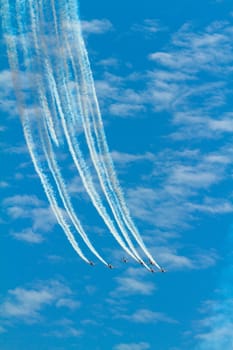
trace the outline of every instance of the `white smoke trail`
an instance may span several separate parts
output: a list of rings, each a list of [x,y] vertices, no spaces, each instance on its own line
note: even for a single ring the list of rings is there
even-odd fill
[[[90,250],[100,261],[106,265],[108,265],[107,263],[100,255],[93,246],[87,236],[82,226],[75,213],[73,208],[63,179],[60,170],[56,161],[55,155],[53,151],[46,125],[46,123],[44,123],[43,132],[42,129],[42,125],[40,125],[40,136],[43,149],[49,168],[56,183],[58,191],[63,203],[67,213],[68,214],[76,229]],[[34,40],[34,44],[36,49],[36,55],[39,55],[39,47],[37,29],[40,25],[37,18],[36,13],[38,13],[38,9],[34,9],[32,5],[32,1],[29,0],[30,12]],[[40,80],[37,83],[37,88],[39,92],[39,95],[43,113],[45,113],[45,118],[41,118],[45,121],[48,116],[46,112],[48,109],[46,97],[44,96],[43,85]]]
[[[44,172],[43,168],[39,160],[39,156],[36,151],[37,147],[34,142],[31,131],[30,122],[31,118],[28,114],[28,112],[24,106],[24,103],[22,98],[18,80],[19,74],[19,65],[17,48],[15,40],[11,33],[12,24],[10,19],[12,14],[11,15],[10,6],[8,0],[4,0],[2,3],[2,15],[3,27],[7,34],[5,36],[7,47],[8,57],[12,72],[13,72],[13,81],[15,88],[16,96],[18,100],[21,121],[25,138],[31,158],[33,162],[36,171],[40,179],[46,195],[50,203],[52,209],[56,217],[58,222],[63,229],[66,235],[68,240],[78,255],[85,261],[89,264],[89,260],[85,256],[78,245],[63,214],[58,205],[55,195],[47,177]],[[23,37],[23,31],[21,36]]]
[[[95,189],[91,176],[83,157],[72,126],[77,121],[77,116],[73,111],[73,103],[67,82],[69,76],[68,63],[62,58],[63,70],[59,73],[56,66],[56,76],[52,75],[54,68],[50,62],[51,56],[41,49],[38,39],[38,31],[39,25],[37,1],[29,0],[30,25],[31,25],[36,60],[39,60],[39,68],[44,63],[44,70],[49,87],[47,91],[53,103],[51,114],[41,76],[37,75],[37,90],[41,107],[43,111],[41,138],[41,143],[49,168],[56,183],[59,194],[66,210],[75,227],[89,248],[103,263],[107,264],[97,252],[90,242],[79,221],[73,209],[65,184],[58,166],[50,139],[59,147],[60,136],[56,125],[61,125],[68,145],[69,150],[87,191],[94,205],[115,238],[125,251],[135,259],[141,262],[145,267],[149,269],[141,258],[128,235],[125,225],[132,231],[132,223],[116,177],[103,130],[99,130],[103,126],[87,54],[80,29],[78,38],[80,46],[77,51],[81,54],[78,60],[78,67],[74,60],[66,31],[63,35],[70,57],[69,57],[74,73],[77,82],[81,81],[83,91],[86,93],[85,99],[81,99],[79,89],[76,84],[78,103],[77,111],[81,114],[82,122],[89,150],[103,190],[116,221],[129,248],[125,244],[107,213],[99,196]],[[89,262],[80,250],[66,221],[58,206],[56,198],[52,188],[40,162],[32,134],[32,129],[29,116],[25,113],[25,108],[21,106],[23,110],[21,118],[27,143],[35,168],[39,175],[47,196],[60,224],[63,228],[72,245],[85,261]],[[151,261],[154,261],[144,244],[138,232],[132,234]],[[12,73],[17,70],[17,50],[15,42],[7,51],[15,54],[10,59],[15,65]],[[59,37],[58,25],[54,0],[51,0],[56,36]],[[71,11],[74,4],[68,1],[68,6],[69,11],[63,12],[67,4],[63,4],[62,14],[71,19]],[[19,16],[21,11],[26,5],[24,1],[16,0],[16,6]],[[24,33],[22,22],[23,17],[17,17],[19,27],[22,37]],[[31,58],[26,54],[24,59],[27,69]],[[5,7],[6,13],[10,14],[10,8],[8,0],[4,0],[8,3]],[[97,143],[96,148],[91,124],[93,125]],[[6,15],[8,27],[10,23],[10,17]],[[26,41],[22,49],[27,50]],[[20,93],[20,87],[16,86],[16,90]],[[80,68],[80,79],[77,73]],[[40,6],[43,0],[39,0]],[[8,38],[9,43],[13,40]],[[159,269],[159,264],[155,263]]]
[[[88,178],[87,168],[84,173],[85,164],[82,160],[80,156],[81,155],[77,156],[78,147],[73,146],[70,136],[66,121],[59,98],[59,94],[57,90],[56,84],[52,75],[49,70],[50,81],[56,100],[59,106],[60,115],[63,128],[70,152],[73,160],[78,170],[84,185],[87,191],[91,198],[94,205],[102,217],[109,228],[114,237],[122,247],[131,257],[135,258],[125,245],[119,234],[117,232],[113,227],[113,224],[110,223],[110,219],[108,219],[107,213],[103,211],[100,205],[100,201],[98,201],[97,194],[94,189],[93,185],[90,182],[90,178]]]
[[[102,155],[102,162],[98,156],[94,144],[93,137],[91,133],[90,121],[89,116],[87,111],[86,111],[84,124],[86,135],[87,140],[94,164],[97,171],[100,182],[107,198],[110,206],[114,214],[115,218],[123,233],[126,240],[130,247],[138,257],[140,261],[142,260],[139,256],[134,247],[122,223],[120,216],[124,218],[124,215],[121,210],[120,206],[116,207],[113,203],[113,198],[116,198],[115,204],[117,202],[117,197],[115,195],[114,190],[111,183],[114,178],[114,169],[110,169],[111,172],[109,176],[109,171],[110,170],[106,169],[104,160],[108,157],[111,159],[109,155],[103,147],[100,153],[100,158]],[[82,64],[86,65],[86,53],[78,22],[74,23],[78,29],[78,44],[76,48],[78,52],[78,58],[77,62],[83,58],[83,62],[81,63],[79,68],[83,74],[85,74],[83,81],[85,91],[83,95],[90,94],[88,88],[90,85],[91,91],[91,99],[94,94],[94,106],[96,103],[96,97],[93,92],[93,80],[87,75],[90,75],[90,67],[85,69]],[[97,137],[98,146],[101,148],[101,142],[103,142],[100,138],[98,131],[100,129],[104,126],[98,121],[93,120]],[[151,261],[155,263],[159,269],[160,267],[156,263],[150,254],[147,250],[141,239],[136,239],[142,248],[144,245],[144,250]],[[70,56],[72,60],[73,64],[73,70],[76,71],[76,78],[77,76],[77,69],[74,62],[74,57],[73,59],[72,54],[70,51]],[[75,11],[73,8],[68,12],[73,14],[77,12],[77,8]],[[72,26],[73,19],[71,17],[68,25]],[[102,122],[101,118],[98,108],[97,112]],[[108,186],[111,190],[106,190]],[[93,111],[92,116],[96,114]],[[89,81],[88,87],[86,86]],[[89,110],[91,109],[89,104]],[[100,166],[97,164],[100,163]]]
[[[28,117],[24,112],[24,116],[22,119],[22,123],[25,137],[29,151],[31,157],[35,168],[39,176],[43,186],[45,192],[50,203],[52,209],[56,217],[58,222],[63,229],[66,235],[68,240],[73,248],[76,252],[85,262],[90,263],[90,262],[83,253],[77,243],[58,205],[55,195],[49,182],[44,172],[42,167],[39,163],[39,157],[36,153],[36,149],[37,145],[34,144],[30,129],[28,125],[30,117]]]
[[[132,252],[134,256],[134,258],[138,261],[143,261],[136,250],[128,236],[123,224],[116,210],[113,202],[111,193],[108,189],[106,185],[106,180],[105,182],[104,174],[101,169],[102,165],[94,148],[94,143],[93,136],[91,132],[91,130],[90,123],[88,123],[88,119],[85,119],[85,114],[86,116],[88,112],[85,106],[85,101],[83,104],[84,106],[83,111],[81,115],[83,122],[84,130],[86,137],[87,143],[89,147],[91,158],[97,170],[98,176],[100,181],[101,187],[106,197],[115,219],[119,227],[120,228],[124,238]],[[70,130],[70,135],[72,135],[73,143],[75,143],[75,136],[72,130]],[[124,244],[118,233],[118,238],[117,240],[121,239],[121,245]],[[126,252],[130,251],[128,249],[124,248]],[[75,66],[74,68],[74,72],[75,70]],[[77,74],[75,71],[75,75]],[[124,246],[125,248],[125,243]]]
[[[83,239],[90,249],[103,263],[107,264],[97,252],[91,244],[88,238],[79,223],[72,207],[64,182],[62,178],[58,167],[56,163],[54,153],[52,150],[52,146],[49,142],[49,138],[47,136],[47,141],[46,143],[49,150],[49,155],[46,150],[46,146],[44,144],[44,149],[47,161],[50,169],[56,182],[59,193],[61,197],[66,210],[72,221]],[[74,153],[72,146],[71,141],[70,141],[64,114],[62,108],[58,93],[56,84],[53,76],[51,70],[48,60],[46,58],[46,63],[45,65],[47,69],[47,74],[49,75],[49,79],[50,85],[52,81],[51,89],[55,95],[55,100],[56,100],[62,121],[63,128],[64,128],[67,139],[71,153]],[[30,8],[31,16],[32,21],[34,22],[32,27],[34,31],[38,27],[39,23],[35,24],[36,16],[33,8]],[[38,44],[37,34],[33,32],[34,36],[34,41],[36,41],[36,51],[39,51]],[[42,101],[43,110],[46,102],[43,97]]]
[[[160,269],[160,267],[154,259],[146,247],[141,237],[130,216],[128,209],[124,200],[122,192],[120,186],[118,182],[114,168],[110,155],[107,143],[100,111],[91,70],[87,52],[85,46],[81,33],[81,29],[78,28],[79,33],[79,43],[82,49],[81,55],[82,54],[84,69],[86,73],[84,81],[89,86],[91,95],[91,99],[94,103],[94,107],[95,109],[92,114],[93,122],[96,136],[101,155],[103,155],[103,164],[106,164],[107,168],[105,168],[106,172],[106,176],[109,185],[112,189],[112,193],[116,196],[116,201],[121,214],[124,221],[138,243],[144,252],[155,265]],[[77,2],[72,0],[68,0],[68,5],[70,8],[69,15],[71,12],[74,16],[78,14]],[[79,23],[79,19],[77,17],[75,22]],[[71,22],[72,24],[72,17]]]
[[[37,31],[36,20],[36,19],[38,11],[37,2],[36,2],[32,0],[28,0],[29,5],[29,9],[31,20],[31,26],[33,38],[37,57],[36,56],[37,60],[40,56],[39,52],[40,52],[39,44],[37,38],[36,29]],[[48,126],[48,129],[53,140],[57,146],[59,145],[58,138],[56,134],[53,119],[50,112],[48,108],[46,108],[46,104],[44,102],[44,105],[46,109],[46,122]],[[20,10],[19,5],[19,3],[22,7],[22,3],[20,0],[20,2],[16,1],[16,5],[17,7],[16,12],[17,17],[20,13],[21,12],[17,10]],[[39,92],[41,100],[42,99],[44,99],[44,93],[40,90],[42,90],[43,84],[40,83],[40,87],[41,87]],[[39,73],[37,79],[40,79],[40,75]],[[20,21],[18,21],[18,25],[20,25]],[[23,20],[21,17],[21,21]],[[33,7],[36,6],[36,8]]]
[[[65,208],[74,225],[74,226],[90,250],[101,262],[107,266],[107,262],[103,259],[93,246],[89,240],[82,227],[74,212],[66,187],[57,164],[48,133],[46,129],[46,125],[44,125],[44,131],[40,131],[43,148],[50,170],[56,183],[57,187],[59,193]],[[41,134],[44,133],[44,137],[43,134]]]
[[[66,118],[64,117],[64,113],[61,114],[62,122],[67,141],[72,157],[82,179],[84,185],[87,191],[91,198],[94,205],[115,238],[125,251],[134,258],[139,259],[133,255],[125,245],[121,238],[114,227],[112,222],[103,206],[100,198],[95,190],[91,176],[87,168],[77,141],[75,140],[72,126],[69,128],[69,123],[68,117],[73,114],[73,109],[71,105],[71,97],[67,85],[66,81],[62,80],[62,85],[65,91],[65,97],[61,93],[62,101],[65,98],[66,102],[64,103],[68,109],[66,112]],[[57,90],[59,88],[59,84],[56,84],[51,69],[52,71],[51,65],[49,69],[50,82],[52,82],[52,89],[54,92],[57,100],[59,98],[59,94]],[[72,119],[73,121],[75,117],[73,115]],[[59,72],[60,77],[62,72]],[[61,107],[58,108],[61,110]]]

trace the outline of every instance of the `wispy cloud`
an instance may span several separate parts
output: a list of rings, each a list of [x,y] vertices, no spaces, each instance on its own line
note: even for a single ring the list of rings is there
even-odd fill
[[[4,327],[0,326],[0,334],[3,333],[7,332],[6,331],[6,329]]]
[[[20,241],[22,241],[33,244],[38,244],[43,242],[44,240],[43,236],[39,234],[32,231],[33,230],[28,229],[21,232],[12,232],[11,235],[16,239]]]
[[[13,92],[12,77],[11,73],[9,70],[5,70],[0,72],[0,101],[1,101],[0,105],[0,109],[1,111],[6,113],[7,115],[14,116],[17,114],[17,109],[15,101],[15,97]],[[5,130],[3,126],[1,126],[1,131]]]
[[[162,151],[155,156],[150,158],[153,165],[152,175],[148,175],[148,179],[144,178],[144,186],[139,186],[136,188],[128,189],[128,199],[131,210],[135,217],[139,219],[163,228],[182,226],[188,224],[190,225],[194,217],[195,212],[223,214],[232,213],[232,206],[230,192],[223,197],[215,199],[214,188],[227,179],[230,180],[229,175],[233,157],[231,148],[227,147],[222,148],[212,152],[201,153],[201,149],[187,150],[183,153],[169,149]]]
[[[40,232],[47,232],[53,229],[54,225],[56,225],[56,220],[53,213],[48,207],[46,203],[34,195],[17,195],[5,198],[2,203],[9,217],[14,220],[25,219],[32,221],[32,232],[27,229],[21,233],[16,233],[16,238],[19,239],[21,238],[25,240],[31,240],[35,239],[35,235],[31,232],[37,233]]]
[[[117,165],[118,166],[126,166],[130,164],[134,164],[135,162],[139,162],[150,161],[150,162],[155,160],[155,155],[149,152],[148,152],[144,154],[134,154],[124,153],[116,151],[112,151],[111,154],[112,158]]]
[[[195,348],[197,350],[209,350],[228,349],[232,348],[233,342],[232,330],[233,324],[233,320],[231,312],[232,306],[232,299],[228,299],[220,300],[214,300],[206,302],[207,307],[203,306],[202,312],[203,316],[199,321],[195,323],[196,331],[195,337],[197,341]]]
[[[151,248],[151,250],[154,254],[160,263],[168,268],[168,270],[188,270],[186,269],[192,270],[207,269],[211,267],[215,266],[219,259],[218,255],[214,249],[202,250],[200,248],[194,247],[190,248],[189,250],[186,248],[184,253],[184,247],[175,248],[174,243],[166,246],[159,246],[159,244],[157,248]]]
[[[6,127],[1,125],[0,126],[0,132],[4,132],[6,129]]]
[[[103,34],[113,29],[113,26],[111,22],[107,19],[94,19],[89,21],[85,20],[81,21],[82,31],[83,29],[84,34]]]
[[[147,270],[142,269],[138,268],[128,268],[124,273],[122,276],[118,277],[115,278],[116,284],[116,288],[110,293],[111,297],[116,298],[118,298],[122,296],[139,295],[150,295],[154,293],[156,289],[156,287],[154,283],[148,278],[148,274],[150,277],[150,275]]]
[[[47,336],[59,338],[79,338],[83,333],[83,331],[79,329],[74,327],[75,326],[70,326],[58,330],[54,330],[45,334]]]
[[[18,321],[22,321],[31,324],[40,321],[43,311],[48,307],[65,307],[73,310],[80,305],[76,301],[72,299],[72,292],[69,287],[62,283],[57,280],[51,280],[38,283],[31,287],[26,288],[22,287],[18,287],[14,289],[9,290],[7,296],[2,301],[0,305],[0,318],[4,325],[4,322],[8,321],[13,324]]]
[[[199,320],[194,322],[194,327],[193,331],[195,342],[195,350],[208,350],[231,349],[233,345],[233,335],[232,331],[233,323],[233,316],[232,312],[233,302],[233,297],[232,278],[233,274],[232,261],[232,243],[233,241],[232,230],[231,226],[226,244],[226,249],[224,253],[224,265],[221,272],[218,275],[218,282],[217,287],[213,292],[213,299],[207,300],[203,303],[199,309],[200,315]]]
[[[154,111],[167,111],[178,128],[174,136],[182,138],[205,136],[214,137],[225,132],[232,132],[231,115],[225,115],[218,109],[226,104],[228,99],[232,97],[232,90],[228,78],[232,75],[233,47],[231,39],[232,27],[230,22],[214,22],[198,31],[188,23],[181,27],[173,36],[171,42],[164,51],[152,52],[148,57],[155,66],[146,72],[135,73],[124,76],[109,74],[106,71],[103,79],[96,82],[97,91],[104,110],[110,111],[112,115],[121,117],[134,116],[145,116]],[[153,20],[146,20],[140,29],[156,30],[157,23]]]
[[[128,295],[137,294],[146,295],[150,295],[155,291],[155,287],[153,283],[151,282],[145,282],[136,278],[130,277],[117,277],[116,280],[118,287],[112,293],[113,296],[117,296],[121,294]]]
[[[9,183],[5,181],[0,181],[0,188],[5,188],[9,187]]]
[[[79,338],[83,333],[83,331],[77,327],[76,323],[72,320],[67,318],[65,318],[55,322],[54,323],[53,325],[54,329],[44,334],[44,335],[48,337],[64,338]]]
[[[134,24],[131,28],[132,31],[142,32],[145,34],[154,34],[158,32],[166,30],[167,29],[163,26],[161,24],[159,20],[152,18],[146,18],[148,19],[144,19],[143,23],[139,24]]]
[[[97,65],[102,66],[106,68],[107,67],[118,67],[119,63],[120,64],[119,60],[113,57],[111,57],[109,58],[103,59],[98,62],[97,61]]]
[[[114,350],[147,350],[151,348],[150,344],[146,342],[141,342],[139,343],[123,343],[119,344],[114,347]]]
[[[138,310],[133,313],[134,314],[126,315],[123,314],[120,316],[119,317],[127,320],[131,322],[146,324],[147,323],[156,323],[160,322],[171,323],[176,323],[178,322],[174,320],[163,313],[157,312],[152,311],[148,309],[138,309]]]
[[[57,307],[63,307],[67,308],[71,310],[74,310],[80,307],[81,303],[77,301],[69,298],[62,298],[58,300],[56,304]]]

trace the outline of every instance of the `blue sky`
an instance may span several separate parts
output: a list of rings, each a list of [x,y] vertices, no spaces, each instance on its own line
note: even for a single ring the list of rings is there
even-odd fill
[[[98,248],[116,268],[111,271],[98,262],[93,268],[86,264],[76,255],[55,219],[34,169],[25,143],[16,105],[2,32],[1,37],[0,107],[1,161],[0,195],[1,200],[0,273],[1,278],[0,299],[0,346],[2,350],[30,349],[35,350],[87,349],[116,350],[204,350],[233,349],[232,328],[232,218],[233,212],[232,173],[233,145],[232,98],[233,56],[232,33],[233,8],[231,1],[159,1],[149,0],[144,3],[128,0],[113,2],[103,0],[95,1],[80,1],[80,10],[84,35],[88,50],[110,150],[130,211],[141,234],[157,261],[169,271],[165,274],[151,274],[131,260],[126,265],[120,261],[124,255],[92,207],[68,156],[65,149],[58,155],[69,190],[75,201],[76,212]]]

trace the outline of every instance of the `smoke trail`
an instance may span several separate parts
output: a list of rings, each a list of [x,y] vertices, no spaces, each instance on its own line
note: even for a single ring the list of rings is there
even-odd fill
[[[93,137],[91,133],[89,116],[87,110],[85,116],[86,118],[83,124],[85,128],[86,136],[89,147],[96,170],[103,189],[108,200],[108,202],[114,214],[115,218],[124,234],[125,239],[131,248],[135,250],[124,227],[120,217],[122,217],[128,227],[132,232],[132,224],[130,225],[127,220],[130,220],[130,218],[119,187],[116,177],[103,130],[103,125],[94,88],[93,80],[84,43],[81,34],[81,30],[79,26],[79,21],[75,16],[75,23],[77,30],[77,34],[78,44],[76,48],[78,52],[77,58],[78,56],[77,64],[81,59],[82,61],[79,68],[84,77],[82,82],[85,90],[84,95],[89,95],[89,110],[91,110],[92,120],[94,126],[94,130],[97,138],[97,144],[100,150],[100,157],[98,157],[94,144]],[[160,266],[156,263],[151,255],[146,248],[138,232],[134,236],[134,237],[151,261],[160,269]],[[73,18],[77,12],[77,9],[75,5],[70,5],[70,1],[68,0],[69,10],[67,11],[70,25],[71,27],[74,22]],[[95,102],[92,105],[96,108],[93,112],[90,99],[93,103],[93,97]],[[73,58],[73,68],[76,73],[77,78],[77,69],[75,66]],[[96,122],[95,114],[98,117]],[[73,55],[70,53],[71,59]],[[116,205],[112,205],[114,201]],[[71,12],[73,17],[70,17]],[[98,167],[98,162],[101,164]],[[106,168],[106,160],[107,162],[107,168]],[[111,199],[109,194],[109,193],[111,193]],[[101,160],[97,162],[97,159]],[[106,187],[110,189],[108,191]],[[105,177],[106,181],[103,180]]]
[[[93,200],[95,200],[94,204],[97,208],[100,213],[99,205],[96,201],[94,195],[93,197],[93,193],[94,189],[89,187],[91,186],[87,184],[87,179],[86,180],[85,176],[87,173],[87,171],[84,173],[80,166],[80,159],[77,159],[73,146],[69,137],[69,134],[66,123],[64,113],[63,113],[58,91],[57,92],[56,84],[50,71],[50,69],[48,73],[49,75],[49,81],[52,86],[51,87],[52,90],[55,96],[55,99],[57,103],[59,112],[62,119],[62,124],[68,144],[69,149],[76,166],[79,170],[80,174],[82,177],[84,184],[86,184],[86,188],[92,199]],[[115,231],[112,225],[109,227],[115,238],[119,243],[126,251],[126,252],[134,258],[134,257],[124,244],[117,232],[118,231]],[[107,221],[106,217],[103,218],[108,226],[110,225]],[[86,163],[81,162],[84,167]]]
[[[27,72],[32,68],[32,53],[36,53],[33,58],[37,65],[45,74],[36,74],[36,87],[37,97],[43,113],[38,120],[38,127],[41,146],[49,168],[57,187],[58,192],[68,215],[82,238],[91,251],[105,264],[107,264],[94,248],[82,227],[73,209],[69,195],[56,160],[53,143],[58,147],[63,140],[61,134],[64,134],[70,153],[93,204],[112,234],[124,250],[135,259],[139,261],[148,269],[132,242],[127,232],[128,228],[137,242],[149,258],[153,261],[132,221],[125,203],[118,183],[109,152],[103,129],[103,125],[95,92],[93,79],[84,42],[82,37],[80,27],[78,31],[78,46],[76,50],[80,55],[76,63],[73,56],[68,37],[69,31],[65,30],[62,34],[65,43],[65,47],[70,56],[66,58],[62,53],[61,58],[57,58],[55,67],[53,68],[52,55],[47,53],[47,46],[40,42],[37,34],[41,34],[39,15],[44,16],[43,7],[43,0],[39,0],[39,3],[32,0],[25,1],[17,0],[15,4],[17,16],[16,20],[23,45],[24,64]],[[59,223],[63,228],[71,244],[83,259],[88,262],[78,246],[66,220],[58,205],[53,188],[43,169],[42,164],[36,151],[36,141],[32,131],[34,125],[25,108],[21,96],[20,85],[15,73],[19,70],[18,53],[17,46],[14,37],[8,35],[7,41],[9,59],[15,84],[16,92],[19,97],[22,123],[27,144],[36,170],[40,178],[46,194],[54,211]],[[124,239],[120,236],[107,212],[99,195],[96,190],[90,173],[81,151],[73,127],[79,122],[83,127],[91,157],[103,191]],[[77,18],[76,6],[73,1],[58,2],[61,19],[61,23],[57,21],[55,1],[51,0],[54,27],[58,48],[60,43],[59,26],[64,30],[63,24],[71,20],[72,34],[74,25],[73,16],[79,27],[80,23]],[[11,31],[10,6],[8,0],[3,1],[2,9],[5,13],[4,22],[7,33]],[[77,98],[76,105],[67,84],[72,70],[77,83],[75,86]],[[30,34],[24,29],[30,24],[33,45],[29,49],[24,37],[25,33]],[[29,21],[26,15],[26,9],[29,10]],[[62,42],[60,50],[64,50]],[[154,264],[159,268],[159,264]]]
[[[50,203],[52,209],[56,217],[58,222],[63,229],[66,235],[68,240],[78,255],[85,261],[89,264],[89,260],[85,256],[79,247],[63,215],[63,214],[58,205],[55,195],[47,177],[44,172],[43,168],[39,160],[39,156],[36,151],[37,147],[35,144],[31,133],[30,122],[31,119],[27,111],[24,106],[22,95],[19,86],[19,65],[17,48],[16,44],[15,39],[12,35],[12,25],[10,17],[11,14],[10,7],[8,0],[4,0],[2,3],[2,16],[3,26],[6,33],[5,38],[7,46],[8,57],[11,68],[13,75],[13,81],[15,88],[16,96],[18,101],[21,121],[25,138],[31,158],[33,162],[36,171],[40,179],[45,192]],[[21,32],[22,36],[22,40],[24,40],[23,35]]]
[[[38,8],[34,9],[34,7],[37,3],[36,2],[32,0],[28,0],[29,5],[29,9],[31,20],[31,25],[32,33],[34,41],[36,55],[35,56],[37,60],[40,56],[39,51],[40,53],[39,44],[37,39],[36,28],[36,12],[38,12]],[[43,104],[46,109],[46,124],[47,122],[49,132],[53,140],[57,146],[59,145],[58,138],[56,133],[52,116],[44,100],[43,85],[40,81],[39,87],[40,85],[39,91],[38,91],[40,95],[40,99],[43,100]],[[17,0],[16,0],[16,14],[17,18],[19,18],[20,12],[20,5],[26,6],[21,3]],[[20,22],[22,23],[23,19],[21,18],[22,19],[18,21],[18,26],[20,26]],[[37,74],[37,80],[41,80],[40,78],[40,74]],[[24,48],[26,48],[26,41],[25,44]]]
[[[66,118],[64,117],[64,113],[61,113],[62,124],[66,137],[71,154],[75,164],[78,170],[84,185],[87,191],[91,198],[94,205],[115,238],[125,251],[134,258],[139,259],[133,255],[125,245],[121,238],[114,227],[112,222],[103,206],[100,198],[95,190],[91,176],[86,166],[80,149],[78,143],[75,138],[73,128],[69,126],[69,116],[71,115],[72,122],[75,118],[74,114],[72,117],[73,111],[71,104],[71,98],[67,84],[65,80],[62,80],[62,85],[65,91],[65,98],[62,92],[60,95],[63,101],[66,100],[63,103],[68,110],[66,110]],[[50,77],[49,81],[53,83],[51,88],[54,92],[56,96],[56,99],[59,99],[59,94],[57,90],[61,84],[56,84],[53,76],[52,69],[50,65],[48,73]],[[61,76],[61,72],[59,70],[59,76]],[[61,112],[62,107],[58,108]],[[67,65],[64,63],[65,67]],[[82,107],[79,105],[80,109]],[[61,57],[63,56],[61,53]],[[66,69],[67,72],[67,66]]]
[[[43,148],[50,170],[56,183],[57,187],[59,193],[65,208],[68,214],[76,229],[88,247],[91,251],[100,261],[106,265],[108,265],[107,263],[100,255],[93,246],[88,238],[77,217],[72,206],[65,184],[58,167],[49,137],[46,131],[46,125],[44,125],[44,131],[41,130],[40,135]],[[29,0],[31,19],[33,23],[33,30],[34,42],[36,49],[37,56],[39,54],[38,41],[36,30],[39,26],[36,16],[36,12],[38,13],[38,9],[35,11],[31,4],[31,0]],[[44,109],[46,102],[45,98],[42,98],[41,102],[42,104],[42,110],[47,110]],[[40,96],[43,95],[42,88],[43,90],[43,85],[39,84],[38,88],[40,91]],[[48,62],[45,66],[48,67]],[[45,120],[47,116],[45,113]]]
[[[27,144],[29,151],[31,157],[35,168],[40,178],[45,192],[50,203],[52,209],[56,217],[58,222],[63,229],[66,235],[68,240],[76,252],[84,261],[88,263],[90,262],[83,253],[77,243],[58,205],[55,195],[49,182],[45,174],[39,161],[39,157],[36,153],[36,146],[33,142],[31,135],[30,129],[28,126],[29,121],[29,117],[24,114],[22,121],[24,133]]]
[[[138,261],[142,262],[143,265],[148,268],[141,258],[127,235],[127,233],[124,229],[123,225],[120,221],[119,216],[117,216],[110,198],[110,193],[106,193],[106,186],[103,185],[104,181],[101,176],[100,178],[101,183],[102,181],[102,189],[104,190],[105,194],[107,197],[112,210],[115,218],[123,233],[124,237],[134,255],[134,258]],[[98,166],[99,161],[97,155],[96,157],[96,153],[93,153],[93,147],[90,146],[90,144],[94,145],[93,144],[92,136],[90,130],[90,126],[86,127],[86,121],[83,117],[83,113],[85,113],[85,111],[80,113],[81,114],[83,125],[86,135],[86,139],[89,146],[89,148],[93,162],[95,162],[97,169],[100,169],[101,167],[100,165]],[[74,73],[76,81],[78,80],[78,77],[75,66],[73,63],[72,66]],[[69,57],[73,62],[72,53],[69,46],[67,45],[66,47],[69,53]],[[73,131],[71,127],[69,134],[73,136],[72,139],[75,140],[75,136]],[[64,40],[67,44],[67,39],[64,37],[63,42]],[[79,91],[77,91],[77,96],[80,96]],[[74,144],[77,141],[73,141]]]

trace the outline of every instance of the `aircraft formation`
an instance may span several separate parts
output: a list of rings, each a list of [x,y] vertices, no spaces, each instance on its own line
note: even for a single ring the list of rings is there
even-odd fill
[[[149,271],[152,273],[158,273],[158,272],[162,273],[166,273],[168,271],[166,270],[162,267],[160,269],[156,269],[156,270],[152,268],[151,267]],[[130,261],[125,257],[124,256],[121,260],[121,262],[126,264]],[[109,264],[106,266],[110,269],[114,269],[116,267],[111,264]],[[91,266],[95,266],[96,265],[92,262],[94,261],[89,261],[89,263]],[[154,265],[152,261],[149,261],[150,266],[151,265]],[[142,265],[143,265],[143,262],[141,261],[137,262]]]
[[[65,145],[73,165],[92,204],[102,220],[108,232],[112,235],[126,254],[149,271],[154,272],[150,265],[154,266],[159,272],[165,272],[155,260],[146,246],[130,214],[116,175],[105,134],[102,118],[96,94],[93,76],[82,32],[77,0],[30,0],[26,1],[16,0],[1,0],[3,32],[7,48],[8,58],[12,75],[20,118],[29,153],[49,203],[59,224],[71,245],[80,258],[88,264],[95,266],[88,256],[90,252],[109,269],[113,268],[96,248],[92,242],[73,205],[65,169],[61,167],[59,161]],[[81,247],[80,242],[88,249],[84,251]],[[93,165],[93,172],[90,171],[89,162]],[[127,263],[125,257],[122,262]]]

